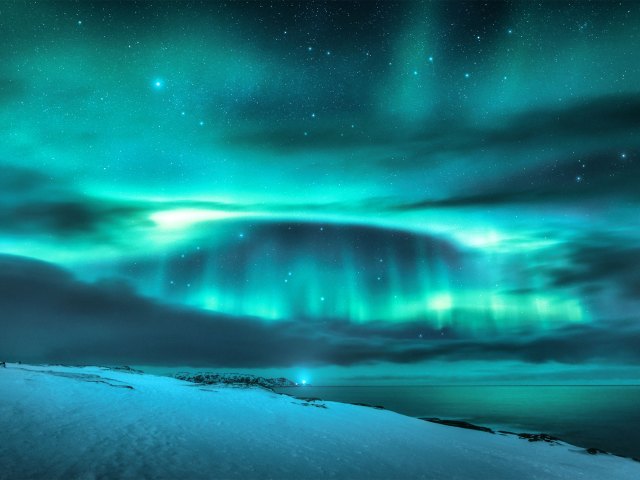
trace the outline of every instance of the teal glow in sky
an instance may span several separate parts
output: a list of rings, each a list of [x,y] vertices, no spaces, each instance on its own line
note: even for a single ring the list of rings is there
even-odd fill
[[[448,365],[485,381],[472,365],[492,365],[497,379],[517,361],[529,372],[555,372],[623,371],[627,381],[639,374],[640,228],[640,7],[637,2],[597,3],[496,2],[230,3],[63,2],[21,3],[0,4],[0,169],[0,302],[4,352],[17,360],[182,365],[239,368],[285,368],[337,378],[403,377],[406,368],[415,379]]]

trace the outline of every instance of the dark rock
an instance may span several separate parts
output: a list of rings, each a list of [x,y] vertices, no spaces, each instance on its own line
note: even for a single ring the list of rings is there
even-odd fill
[[[6,368],[6,364],[3,360],[1,363],[0,361],[0,368]]]
[[[376,409],[383,410],[386,408],[383,406],[377,405],[373,405],[362,403],[350,403],[351,405],[362,406]]]
[[[475,430],[481,431],[489,433],[495,433],[491,428],[476,425],[463,421],[454,420],[450,420],[435,418],[419,418],[422,420],[445,425]]]
[[[140,374],[144,374],[145,373],[141,370],[134,369],[130,367],[125,365],[126,366],[121,366],[111,367],[112,370],[124,371],[132,373]]]
[[[608,452],[592,447],[586,449],[586,452],[590,454],[591,455],[604,454],[608,454]]]
[[[299,405],[306,406],[311,406],[319,408],[327,409],[326,405],[321,403],[309,402],[304,402],[299,404]]]
[[[293,398],[307,402],[322,401],[322,399],[315,397],[300,397],[294,396]]]
[[[209,385],[214,384],[222,384],[236,386],[256,386],[272,390],[278,387],[296,386],[295,382],[282,377],[278,378],[267,378],[249,374],[241,374],[233,373],[223,374],[206,372],[194,373],[182,372],[175,375],[175,378],[189,382]]]
[[[536,442],[541,441],[546,442],[552,444],[556,444],[560,442],[560,439],[547,434],[541,433],[537,434],[527,433],[520,433],[516,435],[521,439],[526,439],[530,442]]]

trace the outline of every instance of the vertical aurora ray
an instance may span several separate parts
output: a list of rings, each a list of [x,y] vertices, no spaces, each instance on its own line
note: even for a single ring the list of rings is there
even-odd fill
[[[137,258],[107,266],[91,265],[84,269],[87,273],[109,269],[109,274],[133,281],[146,278],[157,281],[141,282],[142,292],[153,297],[229,315],[275,321],[294,319],[312,322],[335,319],[358,323],[382,321],[396,323],[413,322],[440,330],[447,329],[481,335],[492,331],[501,333],[520,330],[546,330],[571,322],[584,322],[588,317],[578,299],[563,291],[551,292],[525,280],[511,279],[510,284],[526,292],[510,291],[497,286],[496,278],[509,278],[509,262],[503,265],[495,252],[485,253],[466,250],[443,239],[396,230],[387,230],[353,225],[264,222],[216,224],[211,229],[241,232],[213,247],[206,247],[206,240],[151,259]],[[489,269],[493,274],[487,277],[484,273]]]

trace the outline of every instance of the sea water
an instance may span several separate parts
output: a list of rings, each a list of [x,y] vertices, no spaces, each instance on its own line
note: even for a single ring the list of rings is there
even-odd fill
[[[278,389],[280,392],[302,397],[315,397],[330,401],[379,405],[396,412],[415,417],[435,417],[460,420],[493,428],[516,432],[547,433],[577,446],[598,448],[616,454],[640,458],[640,386],[415,386],[323,387],[305,386]]]

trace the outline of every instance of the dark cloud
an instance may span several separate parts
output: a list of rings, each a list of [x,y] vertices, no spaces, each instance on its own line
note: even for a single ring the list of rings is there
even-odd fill
[[[429,199],[392,206],[393,210],[405,211],[437,208],[476,207],[527,204],[555,205],[588,200],[605,200],[610,202],[614,199],[622,197],[631,200],[640,200],[640,189],[636,188],[640,181],[640,159],[635,155],[626,155],[622,158],[619,150],[600,152],[570,157],[564,156],[539,166],[531,166],[525,171],[505,177],[500,177],[498,181],[489,181],[484,186],[475,188],[473,194],[453,196],[441,199]]]
[[[554,286],[578,286],[592,290],[613,289],[624,296],[635,301],[640,301],[640,271],[637,266],[640,261],[640,246],[625,238],[600,237],[578,241],[568,257],[570,261],[565,267],[553,269],[552,281]]]
[[[32,362],[115,363],[249,367],[334,364],[347,365],[376,362],[412,363],[427,360],[513,359],[536,363],[547,362],[577,363],[595,360],[606,362],[640,363],[640,331],[635,322],[619,322],[609,325],[575,325],[536,337],[481,339],[472,340],[450,335],[443,337],[428,329],[422,340],[416,337],[416,325],[379,323],[351,325],[339,320],[320,322],[265,322],[254,318],[232,317],[168,305],[140,296],[122,284],[107,282],[92,284],[81,282],[60,268],[20,257],[2,256],[0,260],[0,322],[3,334],[0,338],[0,351],[4,359]]]
[[[611,324],[590,325],[583,324],[550,331],[546,334],[530,337],[487,340],[460,340],[452,342],[442,342],[438,345],[430,345],[426,348],[413,347],[391,354],[384,360],[405,363],[412,363],[423,360],[434,359],[457,361],[473,359],[478,360],[517,360],[533,363],[555,362],[571,364],[579,364],[591,362],[604,362],[638,364],[640,360],[640,330],[635,321],[624,322],[618,321]]]
[[[110,241],[112,233],[124,228],[130,228],[147,224],[144,207],[137,204],[116,203],[86,196],[75,191],[65,182],[50,177],[42,173],[9,165],[0,165],[2,172],[0,179],[0,232],[10,235],[38,235],[68,239],[72,237],[85,240],[95,240]]]
[[[5,164],[0,164],[2,171],[0,178],[0,191],[4,197],[13,198],[16,196],[29,196],[35,194],[40,194],[45,190],[51,189],[50,180],[44,173],[38,171],[27,169]]]
[[[486,145],[549,141],[553,139],[571,140],[578,139],[593,139],[593,135],[601,137],[613,134],[627,134],[629,138],[636,138],[635,132],[640,125],[640,97],[636,94],[597,97],[576,103],[570,103],[564,107],[532,109],[509,118],[505,118],[506,128],[496,129],[484,132],[480,131],[473,137],[486,140]]]
[[[266,360],[276,365],[293,363],[297,358],[313,359],[323,347],[308,339],[292,336],[288,333],[290,324],[272,326],[257,320],[209,315],[192,310],[160,304],[137,295],[131,290],[115,283],[90,284],[77,281],[65,271],[48,264],[4,255],[0,260],[0,306],[3,335],[0,339],[0,350],[5,357],[24,361],[53,362],[186,364],[257,366]]]
[[[254,146],[284,151],[291,151],[315,149],[339,149],[356,147],[393,146],[396,151],[409,153],[411,168],[419,159],[430,163],[432,155],[450,153],[459,154],[490,150],[497,150],[507,153],[519,152],[526,148],[540,148],[546,146],[574,145],[579,148],[584,148],[579,142],[584,141],[590,144],[608,139],[617,143],[638,145],[637,130],[640,126],[640,96],[633,94],[598,97],[560,107],[552,107],[532,109],[499,119],[493,126],[478,126],[460,120],[458,115],[455,119],[437,118],[426,123],[423,128],[401,129],[388,130],[386,123],[379,119],[351,128],[347,122],[325,122],[321,120],[308,123],[309,130],[308,135],[304,135],[305,126],[298,121],[281,123],[276,127],[228,134],[226,138],[229,142],[243,146]],[[396,167],[402,167],[402,161],[396,161]]]
[[[125,224],[140,211],[136,208],[124,206],[108,206],[93,202],[87,199],[39,202],[14,206],[11,210],[0,211],[0,222],[7,233],[14,234],[45,234],[61,237],[68,237],[78,235],[108,237],[111,229],[117,228],[119,223]]]

